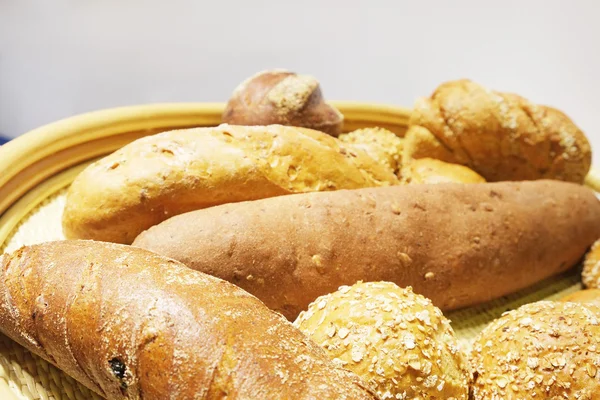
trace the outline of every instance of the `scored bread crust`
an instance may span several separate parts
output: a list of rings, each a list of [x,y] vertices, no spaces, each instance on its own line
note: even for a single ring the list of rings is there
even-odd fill
[[[64,371],[92,390],[109,399],[285,399],[376,399],[374,395],[358,377],[335,366],[321,349],[279,315],[266,308],[259,300],[228,282],[194,271],[175,261],[134,247],[91,241],[61,241],[26,247],[0,257],[1,276],[0,287],[0,331]]]
[[[142,231],[174,215],[220,204],[265,198],[293,193],[347,189],[398,184],[398,180],[393,173],[360,150],[351,150],[335,138],[314,130],[276,125],[261,127],[251,127],[223,125],[213,128],[201,128],[171,131],[139,139],[87,167],[75,180],[69,188],[63,218],[63,231],[68,239],[89,239],[128,244]]]
[[[319,82],[313,77],[309,75],[298,74],[284,70],[266,70],[258,73],[242,82],[234,91],[225,108],[222,118],[223,122],[236,125],[266,125],[277,124],[309,128],[321,131],[336,137],[342,132],[343,116],[336,108],[326,103],[323,97]]]
[[[486,327],[474,342],[471,364],[474,372],[473,400],[504,399],[579,399],[592,400],[600,397],[600,382],[599,378],[600,360],[600,327],[598,310],[578,303],[544,301],[525,305],[516,310],[509,312]]]
[[[352,286],[342,286],[335,292],[318,298],[303,311],[293,324],[322,347],[337,363],[354,372],[367,382],[372,383],[381,399],[423,399],[468,400],[470,374],[466,358],[462,352],[449,322],[438,308],[433,306],[429,299],[413,293],[411,287],[401,288],[390,282],[360,282]]]
[[[445,311],[483,302],[519,290],[572,267],[581,257],[590,244],[600,236],[600,203],[591,190],[580,185],[556,181],[528,181],[474,184],[412,185],[293,195],[214,207],[176,216],[142,233],[133,244],[179,260],[190,267],[230,281],[240,286],[292,320],[318,296],[333,292],[341,285],[351,285],[358,281],[390,281],[402,286],[410,286]]]
[[[438,87],[430,97],[417,100],[410,121],[410,127],[405,137],[403,158],[407,159],[428,157],[468,166],[480,174],[488,181],[546,179],[556,179],[582,183],[591,165],[591,147],[583,132],[562,112],[551,107],[534,104],[518,95],[493,91],[469,80],[459,80],[444,83]]]

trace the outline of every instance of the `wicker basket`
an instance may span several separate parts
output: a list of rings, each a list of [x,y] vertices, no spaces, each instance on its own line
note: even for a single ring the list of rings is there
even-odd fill
[[[137,138],[162,131],[179,128],[219,125],[224,103],[184,103],[127,107],[90,113],[63,120],[32,131],[0,147],[0,252],[10,251],[22,245],[63,239],[60,222],[66,189],[78,173],[93,160],[109,153]],[[101,398],[56,368],[0,334],[0,399],[99,399]],[[559,297],[580,288],[578,270],[573,270],[563,275],[542,282],[531,288],[480,306],[447,313],[464,346],[468,347],[470,338],[491,320],[507,310],[528,302]],[[344,130],[348,131],[369,126],[382,126],[402,136],[406,129],[410,111],[399,107],[346,102],[332,102],[345,116]],[[585,183],[596,190],[600,187],[600,177],[592,170]]]

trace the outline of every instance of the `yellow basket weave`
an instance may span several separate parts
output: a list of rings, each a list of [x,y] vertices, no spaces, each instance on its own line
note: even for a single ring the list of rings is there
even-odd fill
[[[166,130],[190,127],[219,125],[224,103],[183,103],[127,107],[85,114],[57,122],[32,131],[0,148],[0,253],[11,251],[23,245],[63,239],[61,228],[61,219],[66,189],[80,171],[95,159],[111,152],[137,138]],[[0,400],[24,399],[99,399],[101,398],[47,362],[0,334]],[[580,289],[579,271],[573,270],[563,275],[542,282],[531,288],[489,303],[447,314],[464,346],[468,348],[470,339],[490,321],[506,310],[515,308],[522,304],[543,299],[552,299]],[[331,102],[345,115],[345,131],[372,126],[384,127],[402,136],[407,128],[410,110],[393,106],[343,102]],[[598,192],[600,179],[598,174],[592,170],[585,183]]]

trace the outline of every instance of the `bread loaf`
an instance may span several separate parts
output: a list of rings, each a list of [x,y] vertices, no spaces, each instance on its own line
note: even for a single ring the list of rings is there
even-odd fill
[[[394,133],[386,129],[374,127],[376,128],[366,128],[353,131],[339,136],[339,140],[355,148],[363,150],[370,156],[393,171],[398,176],[402,167],[401,158],[402,160],[402,139]]]
[[[585,287],[590,288],[600,288],[600,239],[598,239],[591,247],[589,251],[586,255],[584,260],[582,274],[582,281]]]
[[[223,122],[235,125],[267,125],[276,124],[310,128],[324,132],[336,137],[342,132],[343,116],[336,108],[326,103],[323,97],[319,82],[313,76],[297,74],[286,70],[268,70],[260,72],[241,83],[234,91],[224,110],[222,118]]]
[[[221,206],[189,213],[172,218],[144,232],[135,240],[134,245],[177,259],[190,267],[227,280],[240,286],[292,320],[318,296],[333,292],[341,285],[351,285],[358,281],[391,281],[402,287],[410,286],[443,310],[459,308],[503,296],[570,268],[580,259],[588,247],[600,234],[600,203],[592,191],[580,185],[554,181],[530,181],[475,184],[411,185],[320,193],[301,194]]]
[[[544,301],[523,306],[517,310],[509,312],[485,328],[474,344],[472,362],[475,378],[473,388],[473,400],[506,399],[600,399],[600,375],[599,371],[600,349],[598,338],[600,334],[600,325],[597,313],[580,304]]]
[[[470,374],[466,359],[459,347],[449,322],[429,300],[412,292],[411,288],[402,289],[390,282],[360,282],[350,287],[344,286],[334,293],[319,297],[302,312],[294,323],[305,334],[323,347],[334,361],[352,371],[377,388],[377,393],[381,399],[425,399],[468,400]]]
[[[404,145],[404,159],[436,158],[446,162],[466,165],[490,181],[544,179],[556,179],[582,183],[591,165],[591,151],[589,143],[582,131],[563,113],[551,107],[536,105],[517,95],[492,91],[468,80],[459,80],[441,84],[430,97],[420,99],[415,103]]]
[[[580,290],[572,293],[562,298],[561,297],[561,301],[566,302],[570,302],[581,303],[589,306],[590,305],[600,306],[600,289],[587,289],[585,290]]]
[[[320,132],[306,129],[280,126],[248,127],[222,125],[215,128],[201,128],[166,132],[137,140],[86,168],[74,181],[68,192],[63,219],[63,230],[68,239],[88,239],[129,244],[142,231],[174,215],[219,204],[264,198],[293,193],[398,184],[398,180],[393,173],[360,150],[350,151],[338,140]]]
[[[423,158],[409,161],[403,167],[401,173],[401,182],[408,184],[423,184],[456,183],[482,183],[486,182],[484,178],[469,168],[458,164],[453,164],[430,158]]]
[[[336,367],[321,349],[279,315],[269,310],[257,299],[231,284],[189,269],[175,261],[133,247],[90,241],[62,241],[22,248],[14,253],[0,257],[2,272],[0,283],[0,331],[64,371],[97,393],[109,399],[339,399],[376,399],[375,395],[353,374]]]

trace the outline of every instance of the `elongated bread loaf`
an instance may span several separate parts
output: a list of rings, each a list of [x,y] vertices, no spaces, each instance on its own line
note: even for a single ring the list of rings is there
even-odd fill
[[[259,300],[229,283],[189,269],[175,261],[133,247],[90,241],[62,241],[22,248],[11,254],[0,257],[2,272],[0,283],[0,330],[25,347],[57,366],[94,391],[109,399],[157,399],[376,399],[375,395],[355,375],[336,367],[320,348],[279,315],[267,309]]]
[[[579,185],[555,181],[501,182],[503,183],[414,185],[295,195],[217,207],[174,217],[141,234],[133,244],[178,259],[190,267],[233,282],[259,297],[270,307],[293,319],[317,297],[335,291],[340,285],[351,285],[358,281],[390,281],[402,286],[412,286],[416,292],[430,298],[437,307],[447,310],[483,302],[518,290],[572,267],[600,234],[600,203],[592,191]]]
[[[359,149],[347,149],[346,145],[327,134],[307,129],[275,125],[251,127],[222,125],[218,127],[171,131],[139,139],[91,165],[78,176],[69,189],[63,219],[63,230],[68,239],[90,239],[129,244],[142,231],[174,215],[225,203],[258,199],[294,193],[391,185],[399,183],[394,173]]]

